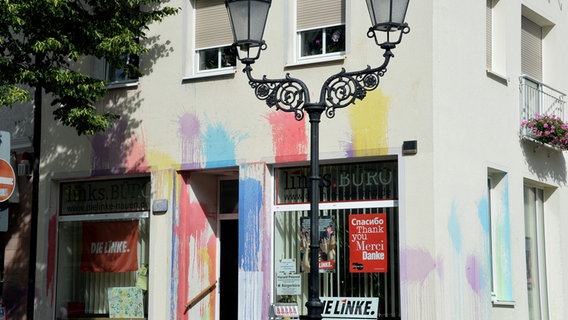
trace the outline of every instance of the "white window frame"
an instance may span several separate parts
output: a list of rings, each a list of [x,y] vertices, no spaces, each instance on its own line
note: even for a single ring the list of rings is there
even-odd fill
[[[199,48],[196,47],[195,38],[195,34],[197,18],[196,17],[197,12],[196,7],[196,0],[189,0],[184,2],[185,22],[186,27],[184,29],[185,34],[183,35],[186,43],[185,48],[183,72],[183,78],[186,80],[197,78],[236,74],[238,61],[236,61],[235,66],[204,70],[199,70],[200,65],[199,50],[205,50],[217,48],[220,49],[232,45],[232,43],[228,43],[218,46],[214,46]],[[219,50],[219,62],[221,54]],[[226,19],[229,19],[227,15]]]
[[[350,0],[345,0],[345,23],[344,21],[345,30],[343,36],[345,39],[345,51],[301,57],[301,40],[300,33],[304,31],[315,30],[319,30],[341,25],[342,24],[323,25],[316,28],[302,29],[298,29],[297,24],[297,0],[291,0],[285,2],[286,13],[285,20],[288,24],[288,34],[287,43],[290,44],[287,49],[286,60],[286,66],[292,66],[341,60],[345,59],[346,54],[349,50],[350,21],[350,7],[349,9]]]
[[[525,203],[524,207],[525,239],[525,250],[527,250],[527,222],[527,191],[534,192],[535,197],[534,210],[535,217],[530,217],[535,221],[534,232],[530,235],[534,236],[537,243],[534,247],[536,250],[536,264],[530,272],[531,276],[538,277],[538,287],[537,298],[540,312],[535,319],[544,320],[549,320],[549,307],[546,257],[545,228],[545,190],[541,187],[529,184],[525,184],[523,189]],[[531,305],[530,294],[527,287],[527,295],[529,306]],[[528,277],[530,271],[527,270],[526,276]],[[527,279],[527,285],[529,280]]]
[[[486,23],[487,67],[487,73],[503,80],[507,83],[510,81],[507,75],[507,55],[506,53],[508,38],[506,33],[507,29],[507,21],[508,13],[506,5],[507,5],[507,1],[497,0],[486,0],[487,10]]]
[[[488,168],[487,187],[487,202],[488,206],[490,258],[491,296],[493,306],[514,306],[515,302],[512,296],[512,283],[511,248],[502,248],[503,243],[510,243],[510,216],[508,198],[507,173],[496,169]],[[502,269],[503,273],[499,272]]]

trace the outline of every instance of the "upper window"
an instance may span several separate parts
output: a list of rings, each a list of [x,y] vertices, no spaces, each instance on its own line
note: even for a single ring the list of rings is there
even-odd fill
[[[297,0],[296,24],[297,48],[297,59],[312,58],[334,56],[340,56],[344,54],[346,45],[345,36],[346,32],[345,25],[345,0]]]
[[[193,74],[205,72],[209,73],[226,70],[233,70],[236,65],[236,57],[230,46],[233,42],[233,38],[229,20],[224,0],[196,0],[193,2],[194,8],[194,27],[189,30],[195,30],[193,51],[194,53]]]
[[[118,68],[114,67],[107,63],[105,63],[105,81],[111,84],[116,83],[134,81],[138,80],[137,76],[128,72],[128,69],[124,68]],[[139,62],[138,56],[132,55],[124,54],[120,56],[120,60],[122,61],[127,65],[131,64],[137,66]]]
[[[506,27],[506,21],[508,14],[505,6],[501,3],[504,1],[494,0],[486,0],[486,63],[487,71],[502,78],[506,78],[506,48],[507,44]]]
[[[524,16],[522,17],[521,48],[521,72],[532,77],[537,80],[542,81],[542,39],[543,31],[541,26]]]
[[[123,54],[119,57],[119,61],[125,65],[124,69],[112,66],[104,59],[94,59],[94,77],[98,79],[103,80],[111,87],[122,86],[127,86],[131,84],[135,84],[138,80],[138,76],[128,71],[128,65],[138,66],[139,62],[138,56],[134,55]]]

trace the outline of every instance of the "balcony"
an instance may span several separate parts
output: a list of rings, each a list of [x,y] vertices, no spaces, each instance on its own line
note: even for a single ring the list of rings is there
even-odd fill
[[[565,94],[533,78],[524,75],[520,77],[520,107],[521,121],[523,124],[529,122],[533,119],[547,116],[555,122],[559,119],[558,122],[568,124],[566,115],[565,100],[564,101]],[[520,135],[522,139],[531,140],[539,143],[543,143],[554,148],[565,150],[564,145],[568,146],[568,132],[563,125],[558,125],[556,130],[547,130],[546,136],[534,133],[531,129],[526,126],[521,125]],[[548,139],[548,134],[559,134],[562,135],[553,141],[552,138]],[[564,139],[561,144],[560,139]]]

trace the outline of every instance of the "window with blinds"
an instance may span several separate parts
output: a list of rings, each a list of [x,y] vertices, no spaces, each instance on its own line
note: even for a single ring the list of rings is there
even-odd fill
[[[236,66],[236,57],[230,48],[233,41],[233,37],[229,20],[228,18],[224,0],[195,0],[194,6],[195,12],[195,40],[194,47],[196,51],[196,67],[198,71],[203,71],[227,68],[232,68]]]
[[[521,46],[521,72],[537,80],[542,81],[542,27],[538,25],[538,24],[523,16],[522,19]]]
[[[345,51],[345,0],[297,0],[297,22],[296,27],[299,46],[299,57],[310,57],[312,56],[340,54]]]

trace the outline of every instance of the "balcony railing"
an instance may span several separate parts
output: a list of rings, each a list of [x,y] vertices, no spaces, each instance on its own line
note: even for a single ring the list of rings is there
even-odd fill
[[[521,102],[520,106],[521,110],[521,121],[528,121],[536,115],[553,115],[559,117],[564,121],[568,120],[566,116],[565,99],[566,94],[565,94],[535,79],[525,75],[520,77],[520,98]],[[529,133],[526,128],[522,128],[520,133],[522,137],[529,137]]]

